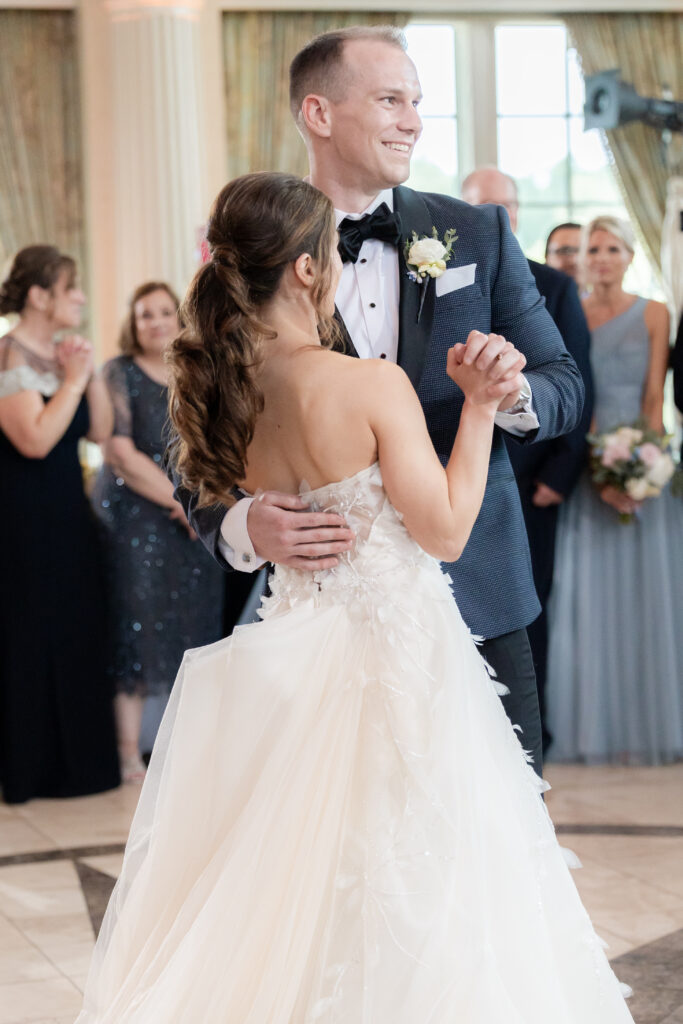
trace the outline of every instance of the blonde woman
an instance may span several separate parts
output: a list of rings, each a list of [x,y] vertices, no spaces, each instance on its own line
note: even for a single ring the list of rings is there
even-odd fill
[[[588,472],[561,514],[558,535],[549,650],[548,713],[554,739],[550,759],[663,763],[683,756],[683,635],[677,621],[683,602],[683,504],[666,490],[660,498],[639,503],[611,487],[594,488]],[[603,215],[584,228],[581,252],[583,271],[591,293],[582,301],[591,333],[591,360],[595,386],[594,429],[601,433],[642,419],[657,431],[663,431],[664,384],[669,354],[669,319],[665,305],[624,291],[623,280],[634,254],[634,236],[628,223]],[[618,513],[635,513],[632,523],[620,523]]]

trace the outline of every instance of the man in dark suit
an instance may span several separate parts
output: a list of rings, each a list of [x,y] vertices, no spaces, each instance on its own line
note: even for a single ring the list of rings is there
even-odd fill
[[[401,35],[392,29],[353,29],[317,37],[295,57],[291,69],[291,106],[308,149],[312,183],[330,196],[337,210],[345,265],[336,298],[352,354],[397,360],[417,389],[437,453],[446,461],[457,429],[462,400],[454,397],[445,372],[447,350],[457,342],[468,342],[463,358],[477,362],[492,373],[505,336],[527,357],[525,375],[516,377],[501,400],[486,496],[466,550],[457,564],[448,567],[461,613],[473,632],[484,637],[483,654],[510,690],[505,710],[523,728],[523,740],[540,772],[542,759],[539,715],[532,660],[525,628],[539,613],[519,497],[503,439],[503,430],[514,433],[522,444],[562,434],[576,426],[584,399],[581,378],[542,302],[504,214],[493,207],[481,212],[449,197],[416,193],[399,185],[409,176],[410,158],[422,127],[416,108],[421,96],[416,70],[405,53]],[[235,567],[251,569],[267,560],[316,570],[334,566],[338,554],[351,546],[352,538],[338,516],[304,511],[300,498],[268,492],[255,501],[241,500],[228,513],[215,507],[195,513],[193,496],[181,495],[195,527],[208,547]],[[441,239],[450,228],[458,234],[449,267],[440,278],[419,284],[409,274],[403,249],[414,233],[431,236],[434,227]]]
[[[678,410],[683,414],[683,315],[679,322],[674,348],[672,352],[671,361],[673,372],[674,402]],[[683,460],[683,445],[682,443],[681,454]]]
[[[541,606],[541,614],[527,627],[534,660],[542,722],[544,753],[552,739],[545,722],[545,693],[548,636],[547,607],[553,581],[556,530],[559,507],[571,492],[586,462],[586,437],[592,416],[593,392],[589,358],[590,336],[575,282],[568,275],[543,264],[528,260],[529,267],[548,309],[580,371],[584,382],[585,394],[583,413],[575,428],[564,435],[527,446],[508,444],[508,450],[519,488],[530,547],[535,586]],[[463,182],[462,197],[473,204],[494,203],[506,207],[513,233],[517,229],[518,199],[516,184],[513,179],[493,167],[476,169]]]

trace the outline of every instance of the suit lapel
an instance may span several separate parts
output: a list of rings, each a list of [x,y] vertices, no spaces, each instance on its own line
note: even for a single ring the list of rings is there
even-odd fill
[[[339,310],[335,304],[334,318],[340,329],[344,348],[341,350],[346,354],[357,358],[358,355],[345,323]]]
[[[403,232],[398,254],[400,291],[399,310],[398,364],[404,369],[417,390],[429,347],[434,309],[435,291],[434,279],[428,278],[419,285],[407,275],[409,270],[405,261],[404,250],[406,241],[411,238],[414,230],[418,236],[432,235],[433,219],[421,194],[400,186],[394,189],[394,210],[400,214]]]

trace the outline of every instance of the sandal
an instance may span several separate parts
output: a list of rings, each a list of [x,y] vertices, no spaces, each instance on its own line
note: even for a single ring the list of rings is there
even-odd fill
[[[121,779],[124,784],[141,784],[144,780],[146,773],[146,768],[144,763],[138,755],[122,758],[120,764]]]

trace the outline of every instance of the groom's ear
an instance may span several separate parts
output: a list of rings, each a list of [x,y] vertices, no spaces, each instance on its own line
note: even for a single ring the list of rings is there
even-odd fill
[[[306,130],[312,135],[323,138],[329,137],[331,130],[331,113],[329,101],[323,96],[309,94],[303,99],[301,110],[301,117]]]

